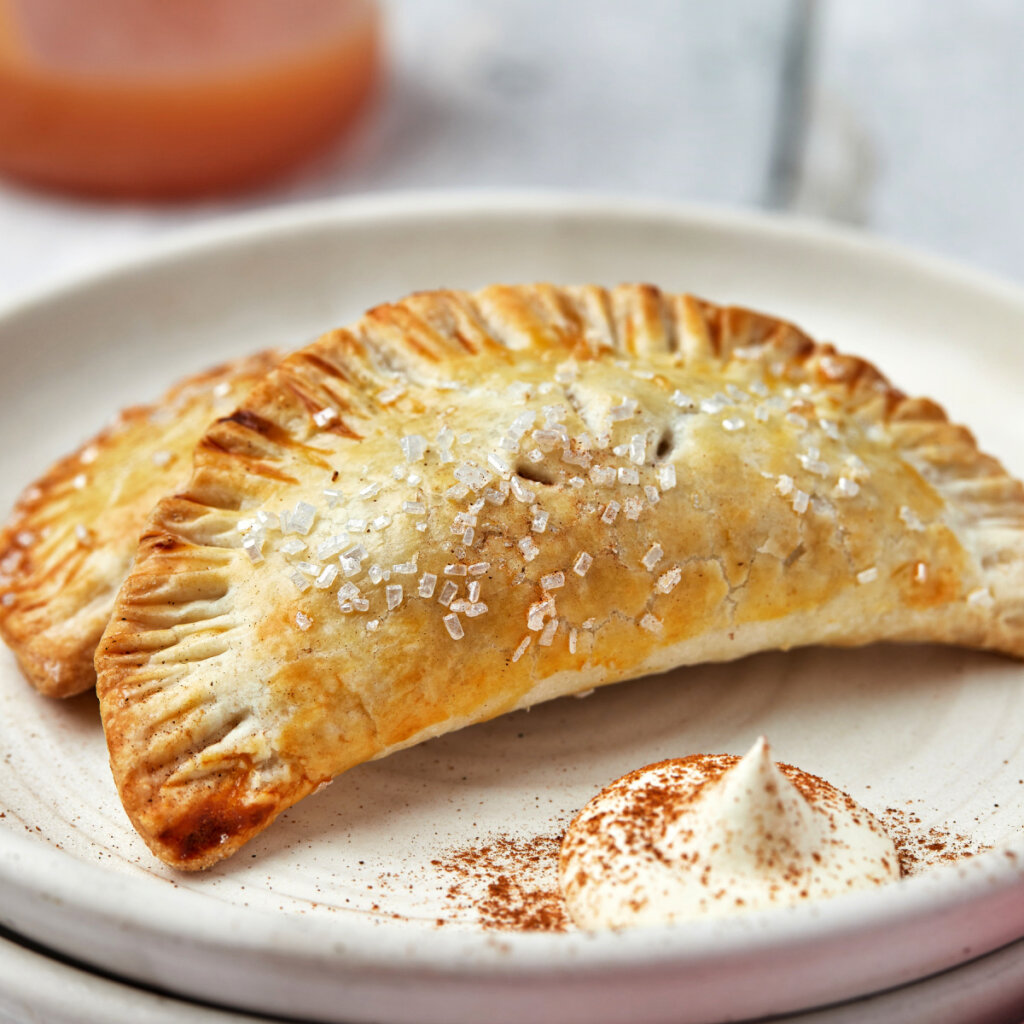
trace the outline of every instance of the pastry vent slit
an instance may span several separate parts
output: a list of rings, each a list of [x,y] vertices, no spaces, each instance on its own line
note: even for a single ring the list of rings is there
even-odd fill
[[[675,447],[675,437],[674,432],[671,427],[666,427],[659,438],[655,450],[655,459],[658,461],[665,461],[670,457]]]
[[[523,461],[517,464],[515,468],[515,474],[526,480],[539,484],[549,486],[556,484],[557,480],[554,474],[542,464],[535,464]]]

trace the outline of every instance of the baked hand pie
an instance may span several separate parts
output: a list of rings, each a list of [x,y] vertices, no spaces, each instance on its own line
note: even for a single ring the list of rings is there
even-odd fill
[[[855,645],[884,640],[952,642],[1024,656],[1024,489],[930,401],[906,398],[867,363],[814,342],[788,323],[643,286],[562,288],[542,285],[420,294],[375,310],[284,360],[232,415],[212,425],[198,445],[191,484],[155,507],[97,655],[98,689],[114,775],[127,812],[156,855],[178,868],[203,868],[232,853],[286,808],[348,768],[453,729],[558,696],[676,666],[807,644]]]
[[[63,698],[89,690],[95,684],[94,649],[109,619],[116,591],[128,572],[145,518],[161,496],[188,482],[193,448],[207,426],[218,416],[231,412],[251,386],[277,363],[284,353],[268,352],[230,363],[180,382],[153,405],[131,408],[75,453],[61,460],[23,493],[7,526],[0,533],[0,635],[13,650],[27,678],[42,694]]]

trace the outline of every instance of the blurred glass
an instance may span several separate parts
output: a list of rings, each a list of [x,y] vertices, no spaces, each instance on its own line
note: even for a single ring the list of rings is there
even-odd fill
[[[332,143],[366,103],[380,74],[379,12],[375,0],[0,0],[0,172],[32,184],[112,197],[175,198],[249,187],[271,178]]]

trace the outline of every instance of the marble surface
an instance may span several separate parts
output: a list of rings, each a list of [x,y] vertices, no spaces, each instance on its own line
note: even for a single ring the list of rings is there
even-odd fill
[[[728,205],[761,206],[850,223],[1014,278],[1024,280],[1024,192],[1017,183],[1024,142],[1024,63],[1017,60],[1024,8],[1013,0],[954,0],[938,6],[923,0],[735,0],[724,6],[691,0],[485,0],[382,0],[388,22],[389,76],[376,107],[351,136],[323,158],[267,189],[227,201],[166,206],[110,205],[72,200],[0,184],[0,304],[73,272],[129,256],[151,239],[225,213],[326,197],[401,189],[547,187],[648,196]]]

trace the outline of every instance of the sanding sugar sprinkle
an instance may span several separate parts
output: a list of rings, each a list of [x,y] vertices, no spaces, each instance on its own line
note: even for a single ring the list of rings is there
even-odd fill
[[[528,605],[527,633],[511,656],[517,662],[535,638],[534,649],[566,644],[571,652],[594,649],[594,619],[578,619],[580,603],[600,597],[583,581],[598,558],[603,592],[613,593],[616,566],[648,571],[647,602],[630,613],[639,629],[655,634],[670,626],[684,572],[673,544],[662,545],[648,526],[655,506],[713,511],[713,485],[695,487],[683,440],[687,431],[715,426],[732,434],[768,420],[789,422],[790,465],[750,465],[751,484],[764,494],[771,489],[810,525],[864,502],[868,468],[831,442],[842,441],[836,425],[821,418],[814,401],[815,389],[798,378],[770,392],[765,384],[767,364],[722,385],[719,392],[689,395],[669,385],[656,400],[608,393],[586,414],[589,362],[573,362],[559,368],[554,380],[521,380],[509,388],[490,389],[498,431],[488,439],[487,423],[459,424],[455,405],[446,408],[439,423],[407,418],[409,433],[391,436],[386,467],[352,466],[326,476],[310,501],[271,511],[246,507],[238,521],[240,555],[260,573],[284,559],[283,572],[306,603],[336,598],[341,612],[371,631],[389,628],[391,612],[405,619],[424,601],[454,641],[508,613],[503,603],[527,594],[515,617]],[[325,396],[309,413],[317,426],[343,435],[347,407]],[[378,402],[398,401],[415,411],[415,386],[389,371]],[[621,360],[622,380],[659,382],[642,386],[644,396],[666,386],[664,377]],[[581,519],[595,527],[590,552],[566,550],[574,522]],[[904,505],[899,518],[909,531],[925,529],[918,515]],[[879,569],[870,566],[852,574],[861,585],[878,579]],[[919,585],[930,580],[929,567],[913,562],[912,578]],[[992,599],[987,592],[973,592],[965,598],[972,606]],[[761,345],[751,347],[751,362],[764,358]],[[668,423],[654,412],[667,399]],[[794,545],[770,552],[791,558]],[[465,382],[450,385],[461,391],[481,385]],[[446,558],[433,560],[439,541]],[[294,624],[309,629],[300,611]]]
[[[536,543],[529,537],[524,537],[518,542],[518,546],[525,560],[529,562],[536,558],[540,550]]]
[[[654,543],[641,560],[644,567],[649,571],[653,570],[654,568],[662,558],[664,553],[660,544]]]

